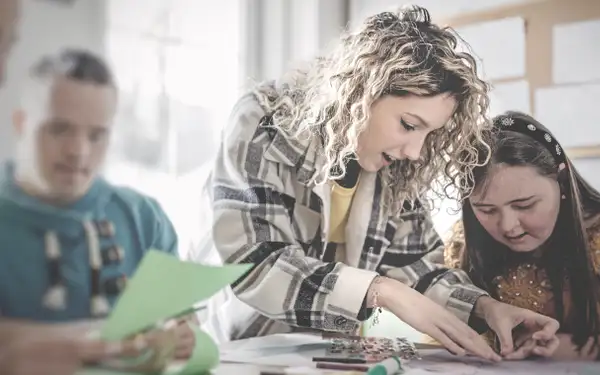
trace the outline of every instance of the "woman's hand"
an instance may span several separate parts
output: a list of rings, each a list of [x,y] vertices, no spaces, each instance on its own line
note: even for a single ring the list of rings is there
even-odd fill
[[[475,314],[486,321],[488,325],[496,334],[500,342],[502,356],[507,356],[515,352],[519,346],[515,346],[513,342],[513,332],[518,326],[520,330],[519,335],[527,338],[531,337],[532,341],[527,343],[526,347],[521,350],[516,356],[521,356],[529,350],[533,350],[534,354],[546,357],[550,357],[558,347],[558,341],[556,334],[559,328],[559,323],[554,319],[537,313],[533,311],[506,304],[495,300],[490,297],[480,297],[475,306]]]
[[[446,347],[449,351],[457,355],[464,355],[468,353],[493,361],[500,361],[501,357],[495,353],[480,335],[459,319],[444,308],[410,287],[393,279],[384,277],[372,284],[368,299],[376,297],[379,306],[390,311],[403,321],[417,330],[430,336]]]
[[[515,337],[515,344],[517,348],[514,352],[504,357],[509,360],[514,360],[525,359],[533,355],[546,357],[550,357],[555,360],[568,361],[574,360],[581,361],[595,361],[600,351],[594,344],[594,339],[590,338],[586,344],[582,348],[579,352],[572,340],[571,334],[557,334],[552,341],[548,342],[533,339],[530,333],[524,332]]]
[[[553,336],[550,341],[544,340],[534,340],[529,333],[514,338],[515,350],[509,354],[505,355],[504,358],[508,360],[521,360],[529,358],[533,356],[550,357],[555,353],[559,346],[559,339],[557,336]]]

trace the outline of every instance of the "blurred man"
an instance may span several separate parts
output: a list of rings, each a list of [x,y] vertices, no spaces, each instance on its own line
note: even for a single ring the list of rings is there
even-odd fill
[[[86,340],[82,330],[78,330],[67,324],[60,326],[41,324],[35,326],[30,322],[74,322],[105,317],[148,248],[177,254],[177,235],[170,221],[156,201],[127,188],[113,186],[99,175],[109,144],[111,130],[117,103],[117,89],[111,71],[102,59],[86,51],[66,50],[58,55],[43,58],[30,70],[27,81],[21,82],[20,107],[14,114],[14,124],[18,139],[16,159],[6,163],[0,171],[0,311],[3,318],[4,338],[0,342],[11,342],[0,354],[0,369],[13,369],[8,374],[50,373],[48,369],[56,369],[56,373],[71,374],[84,362],[99,360],[108,355],[114,355],[116,346]],[[180,333],[189,337],[187,326]],[[11,339],[19,338],[17,346]]]

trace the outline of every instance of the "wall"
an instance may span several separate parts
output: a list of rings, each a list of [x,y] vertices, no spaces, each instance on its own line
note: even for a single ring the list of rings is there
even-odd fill
[[[103,52],[104,10],[103,0],[76,0],[73,6],[64,6],[51,3],[44,0],[23,0],[23,13],[20,38],[14,50],[9,63],[9,78],[4,89],[0,94],[0,160],[10,157],[14,150],[14,141],[10,124],[11,113],[16,104],[16,97],[15,93],[18,89],[18,82],[25,73],[27,68],[41,55],[55,51],[61,47],[70,46],[86,47],[96,52]]]

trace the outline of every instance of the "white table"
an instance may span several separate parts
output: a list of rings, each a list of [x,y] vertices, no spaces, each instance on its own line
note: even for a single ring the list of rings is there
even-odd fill
[[[325,352],[326,342],[316,335],[304,334],[282,334],[236,341],[225,344],[220,347],[222,364],[212,373],[216,375],[235,375],[239,374],[258,375],[261,370],[274,370],[281,369],[286,366],[298,368],[303,367],[314,367],[313,357],[323,356]],[[227,359],[243,362],[246,364],[226,363]]]
[[[300,334],[290,334],[286,335],[273,335],[267,338],[256,338],[238,341],[222,346],[222,360],[235,359],[242,361],[247,361],[251,364],[239,364],[223,363],[212,373],[216,375],[259,375],[261,369],[273,369],[276,365],[279,369],[283,366],[300,367],[315,367],[311,357],[324,355],[324,349],[317,348],[319,340],[316,336]],[[600,375],[600,364],[592,363],[545,361],[507,361],[497,364],[492,364],[474,359],[462,360],[449,354],[444,350],[420,350],[422,360],[415,360],[407,364],[406,375],[430,375],[434,374],[455,375],[528,375],[534,374],[555,375]],[[297,349],[295,353],[291,351]]]

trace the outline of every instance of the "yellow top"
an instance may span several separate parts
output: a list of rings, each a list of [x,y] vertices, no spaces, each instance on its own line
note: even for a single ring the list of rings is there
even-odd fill
[[[358,186],[360,176],[353,188],[347,188],[340,186],[336,181],[331,181],[331,198],[328,242],[336,243],[335,261],[344,263],[346,262],[345,235],[345,231],[354,195]],[[364,336],[364,326],[362,323],[357,331],[360,336]]]
[[[350,188],[341,187],[337,182],[333,181],[331,182],[332,188],[331,196],[330,219],[330,225],[328,239],[329,242],[334,242],[338,244],[345,244],[345,230],[347,223],[353,198],[358,185],[358,180],[354,187]]]

